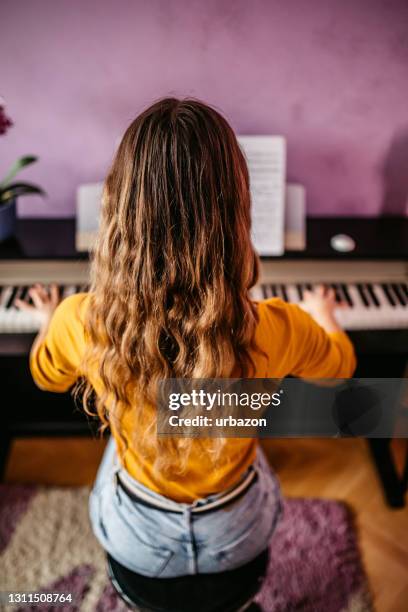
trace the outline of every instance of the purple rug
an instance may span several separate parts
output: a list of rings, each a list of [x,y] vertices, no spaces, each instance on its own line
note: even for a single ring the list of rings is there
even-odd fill
[[[89,488],[43,488],[26,486],[0,485],[0,591],[20,590],[66,592],[74,593],[73,602],[57,608],[50,604],[21,606],[19,610],[33,610],[73,612],[104,611],[121,612],[128,609],[117,597],[107,579],[104,554],[91,531],[87,513]],[[289,499],[285,501],[283,517],[275,533],[270,547],[271,557],[267,578],[257,600],[265,612],[368,612],[373,610],[366,576],[362,565],[352,518],[347,508],[339,502],[315,499]]]

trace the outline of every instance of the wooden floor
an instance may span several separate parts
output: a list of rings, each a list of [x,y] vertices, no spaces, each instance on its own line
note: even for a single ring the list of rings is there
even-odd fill
[[[364,440],[322,440],[304,439],[300,440],[269,440],[264,446],[271,463],[281,480],[283,491],[287,496],[316,496],[347,501],[355,512],[364,563],[368,574],[377,612],[408,612],[408,509],[388,510],[385,504]],[[105,442],[87,439],[72,438],[68,439],[33,439],[19,440],[14,443],[6,475],[7,482],[31,482],[47,484],[70,485],[92,484]],[[401,451],[402,441],[397,446],[396,451]]]

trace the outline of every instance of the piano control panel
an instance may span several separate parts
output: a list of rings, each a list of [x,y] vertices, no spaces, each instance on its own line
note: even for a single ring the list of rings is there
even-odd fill
[[[315,261],[261,261],[260,283],[252,289],[252,295],[255,300],[278,298],[304,307],[303,302],[304,291],[312,289],[319,284],[324,284],[333,288],[338,305],[335,314],[339,324],[347,330],[357,330],[404,329],[408,328],[408,281],[407,266],[405,262],[391,261],[328,262],[317,260]],[[35,333],[39,327],[39,320],[30,313],[18,310],[15,304],[17,299],[29,299],[28,288],[37,281],[45,284],[56,283],[59,287],[61,299],[88,290],[89,266],[88,262],[31,261],[27,262],[0,262],[0,334]]]

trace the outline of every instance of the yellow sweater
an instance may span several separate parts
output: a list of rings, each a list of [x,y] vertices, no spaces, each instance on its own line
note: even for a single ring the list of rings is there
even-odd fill
[[[353,347],[345,332],[326,333],[312,318],[296,305],[287,304],[276,297],[258,303],[259,321],[255,336],[256,344],[264,354],[255,352],[251,355],[256,367],[255,378],[282,378],[289,374],[306,378],[344,378],[352,376],[356,365]],[[147,487],[177,501],[186,502],[224,490],[235,483],[255,458],[257,439],[227,439],[218,468],[209,471],[195,440],[186,471],[181,475],[175,474],[171,480],[154,470],[151,461],[138,455],[132,444],[135,433],[141,441],[144,432],[135,432],[135,420],[131,411],[126,411],[120,425],[121,436],[113,426],[112,433],[123,456],[123,465],[132,476]],[[45,339],[30,356],[30,366],[33,378],[40,388],[56,392],[63,392],[69,389],[81,374],[79,368],[85,347],[84,313],[89,302],[89,294],[83,293],[66,298],[55,311]],[[96,371],[89,379],[95,389],[101,388],[101,382]]]

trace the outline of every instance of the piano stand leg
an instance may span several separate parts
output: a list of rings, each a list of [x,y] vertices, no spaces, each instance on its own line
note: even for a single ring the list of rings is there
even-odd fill
[[[387,439],[372,438],[368,440],[369,447],[380,479],[387,504],[392,508],[401,508],[405,506],[405,501],[406,483],[404,483],[404,477],[399,476],[395,466],[390,446],[391,440]]]
[[[4,431],[0,433],[0,483],[4,480],[10,448],[12,439],[8,431]]]

